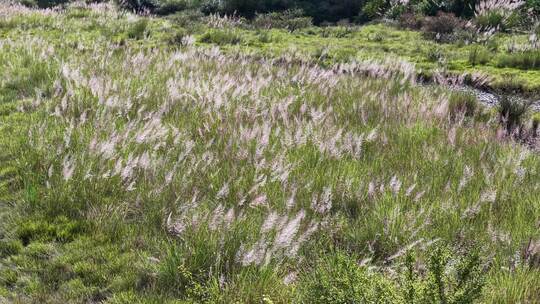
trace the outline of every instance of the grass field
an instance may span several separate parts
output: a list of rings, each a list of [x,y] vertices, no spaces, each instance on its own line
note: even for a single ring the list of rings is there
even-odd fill
[[[538,84],[540,72],[497,67],[494,62],[472,68],[467,60],[471,46],[437,44],[412,31],[399,30],[378,23],[349,31],[344,28],[312,28],[295,32],[203,27],[185,31],[169,20],[136,16],[102,5],[58,11],[36,11],[2,4],[0,14],[0,303],[510,303],[538,303],[540,298],[540,269],[530,248],[540,239],[540,155],[504,136],[495,111],[475,103],[467,112],[456,106],[464,96],[440,88],[415,86],[411,70],[434,70],[442,63],[428,61],[431,47],[448,55],[447,68],[458,73],[479,69],[497,79],[513,74],[531,88]],[[361,59],[385,59],[381,66]],[[335,67],[353,57],[359,62]],[[498,41],[527,38],[500,36]]]

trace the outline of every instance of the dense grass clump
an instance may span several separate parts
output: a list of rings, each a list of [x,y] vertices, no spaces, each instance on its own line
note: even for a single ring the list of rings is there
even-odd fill
[[[517,68],[525,70],[534,70],[540,69],[540,50],[528,50],[530,51],[525,51],[513,53],[502,55],[498,58],[497,66],[502,67],[510,67]]]
[[[481,65],[485,65],[490,62],[492,58],[492,54],[485,48],[481,47],[475,47],[469,51],[469,56],[468,61],[472,66]]]
[[[199,39],[202,42],[206,43],[210,43],[222,46],[223,45],[233,45],[238,44],[242,41],[242,37],[238,33],[233,30],[227,29],[228,30],[212,29],[202,35]]]

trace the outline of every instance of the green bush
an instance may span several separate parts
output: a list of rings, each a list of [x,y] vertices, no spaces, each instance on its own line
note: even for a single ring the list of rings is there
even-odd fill
[[[540,0],[528,0],[524,1],[526,2],[525,6],[527,10],[531,11],[537,15],[540,14]]]
[[[378,274],[370,274],[367,269],[359,266],[356,260],[342,253],[337,253],[319,262],[319,265],[311,272],[307,273],[301,285],[303,303],[333,303],[337,304],[354,303],[401,303],[402,299],[399,294],[395,285]]]
[[[367,17],[368,20],[383,16],[389,8],[390,7],[390,3],[388,1],[384,0],[368,0],[362,10],[362,14]]]
[[[402,289],[406,303],[433,303],[460,304],[473,303],[480,298],[482,290],[485,284],[484,271],[480,256],[477,251],[473,251],[467,254],[460,254],[456,258],[456,254],[444,246],[439,246],[434,249],[429,257],[426,266],[427,270],[425,275],[421,275],[416,271],[415,266],[416,261],[412,253],[406,256],[405,268]]]

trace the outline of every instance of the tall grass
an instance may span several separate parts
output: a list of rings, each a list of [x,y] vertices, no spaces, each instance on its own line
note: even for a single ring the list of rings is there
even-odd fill
[[[537,269],[525,267],[527,260],[516,261],[516,255],[531,238],[538,238],[536,227],[540,213],[537,200],[540,159],[525,148],[500,141],[492,122],[453,120],[455,113],[475,108],[469,98],[459,99],[441,91],[412,85],[410,66],[393,64],[391,71],[371,62],[335,66],[329,69],[288,58],[257,58],[241,53],[225,53],[217,47],[198,47],[190,43],[158,48],[149,35],[133,36],[122,46],[102,37],[108,28],[142,17],[120,15],[112,19],[109,12],[95,12],[103,27],[81,31],[79,35],[34,35],[34,31],[6,31],[9,38],[0,43],[0,92],[9,92],[1,102],[15,104],[0,119],[1,169],[7,168],[0,187],[2,197],[0,235],[0,301],[60,302],[163,303],[177,301],[223,303],[301,303],[325,300],[372,299],[399,299],[421,290],[435,291],[421,297],[426,303],[434,299],[490,300],[503,293],[514,302],[535,300]],[[59,11],[51,26],[81,26],[75,18],[68,23]],[[21,18],[41,12],[20,12],[3,18]],[[409,285],[403,285],[402,278],[409,274]],[[525,283],[519,286],[510,279],[515,278]]]
[[[498,58],[497,67],[509,67],[521,69],[526,70],[531,70],[540,69],[540,50],[530,50],[526,51],[522,51],[514,53],[506,54],[502,55]]]

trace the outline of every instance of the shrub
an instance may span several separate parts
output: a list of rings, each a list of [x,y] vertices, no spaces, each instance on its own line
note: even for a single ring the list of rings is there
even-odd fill
[[[426,0],[420,0],[415,6],[415,11],[417,11],[423,15],[429,16],[433,16],[437,14],[441,9],[441,5],[438,1]]]
[[[378,17],[383,16],[389,8],[390,4],[388,1],[384,0],[369,0],[364,6],[362,9],[362,14],[369,20],[374,19]]]
[[[471,117],[475,114],[478,104],[476,97],[472,94],[467,92],[457,92],[450,95],[449,102],[449,113],[451,118],[453,119],[457,118],[461,114],[467,117]]]
[[[415,270],[415,259],[413,255],[409,253],[406,257],[405,266],[406,269],[402,285],[405,301],[407,303],[459,303],[463,304],[468,303],[474,303],[481,295],[482,290],[485,284],[484,271],[480,257],[477,251],[473,251],[467,254],[459,254],[457,258],[453,252],[444,246],[438,246],[432,251],[427,262],[427,272],[425,276],[419,275]]]
[[[446,41],[451,39],[453,34],[456,30],[465,28],[465,24],[464,21],[456,17],[454,14],[450,13],[439,12],[437,16],[431,17],[426,17],[423,23],[422,30],[426,33],[428,37],[436,39],[442,41]]]
[[[531,11],[535,14],[537,15],[540,14],[540,0],[526,0],[526,2],[525,6],[527,10]]]
[[[500,67],[509,67],[516,68],[524,70],[529,70],[540,69],[540,50],[526,50],[528,51],[523,51],[515,53],[501,55],[498,59],[497,66]]]
[[[230,45],[239,44],[242,40],[241,36],[236,32],[232,30],[228,29],[223,30],[219,29],[211,29],[203,34],[200,38],[200,42],[207,43],[211,43],[219,45]]]
[[[264,14],[258,14],[253,21],[253,25],[259,28],[264,28],[268,29],[273,28],[282,28],[287,29],[291,31],[312,26],[312,18],[303,16],[303,12],[300,10],[289,10],[282,12],[275,12]]]
[[[402,14],[401,14],[399,18],[400,27],[413,29],[417,30],[421,28],[423,23],[423,17],[415,13],[411,12],[406,12]]]
[[[469,52],[468,62],[473,66],[479,65],[484,65],[488,63],[491,59],[492,58],[492,54],[487,50],[485,48],[476,46],[476,47],[472,48]]]
[[[307,274],[302,283],[301,287],[302,289],[303,303],[333,303],[337,304],[354,303],[399,303],[403,301],[398,294],[395,286],[380,275],[368,273],[367,269],[360,267],[354,259],[342,253],[338,253],[319,262],[319,265],[311,272]]]

